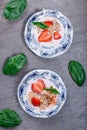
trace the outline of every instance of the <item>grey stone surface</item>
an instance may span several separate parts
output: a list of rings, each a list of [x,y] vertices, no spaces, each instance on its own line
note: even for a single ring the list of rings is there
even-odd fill
[[[9,108],[16,110],[20,115],[22,118],[23,122],[22,124],[18,126],[13,128],[9,128],[8,130],[87,130],[87,80],[82,88],[80,88],[74,83],[69,74],[67,66],[69,61],[74,59],[79,61],[83,64],[87,74],[87,0],[41,0],[28,0],[28,6],[21,19],[15,22],[9,22],[2,17],[3,6],[4,8],[6,1],[7,0],[0,0],[0,109]],[[74,28],[74,35],[73,42],[71,46],[67,52],[62,55],[52,59],[44,59],[37,56],[32,53],[26,46],[23,39],[23,32],[26,21],[29,16],[35,12],[39,11],[37,10],[41,10],[44,8],[54,9],[58,10],[68,17],[72,23]],[[19,83],[25,74],[36,68],[40,68],[49,69],[56,72],[57,73],[61,76],[65,84],[67,89],[67,93],[68,93],[66,102],[64,106],[58,114],[51,118],[47,119],[38,119],[30,116],[25,113],[22,109],[18,101],[17,96],[17,88]],[[16,76],[9,77],[2,74],[2,68],[4,61],[7,57],[19,52],[23,52],[26,54],[28,61],[26,66],[22,72]],[[5,130],[5,129],[0,127],[0,130]]]

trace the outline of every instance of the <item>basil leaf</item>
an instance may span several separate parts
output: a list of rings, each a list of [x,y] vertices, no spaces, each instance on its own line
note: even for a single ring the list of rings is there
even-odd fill
[[[25,55],[26,54],[20,53],[16,55],[8,58],[5,62],[4,66],[3,67],[3,74],[10,75],[14,75],[18,73],[24,66],[26,62],[27,59]]]
[[[27,5],[27,0],[10,0],[6,5],[3,12],[3,15],[6,19],[11,20],[15,20],[19,18],[21,16],[25,9]]]
[[[42,29],[47,29],[49,27],[47,25],[41,22],[33,22],[33,24]]]
[[[59,91],[54,88],[53,87],[50,91],[51,93],[56,94],[61,94],[58,92]]]
[[[60,94],[59,91],[51,86],[50,88],[44,88],[44,90],[48,91],[54,94]]]
[[[3,109],[5,110],[0,110],[0,126],[2,127],[6,127],[7,128],[16,126],[20,124],[21,122],[22,124],[22,121],[19,115],[13,110],[7,109]]]
[[[82,65],[77,61],[70,61],[68,65],[69,72],[72,78],[78,86],[82,86],[84,83],[86,78],[85,71]]]

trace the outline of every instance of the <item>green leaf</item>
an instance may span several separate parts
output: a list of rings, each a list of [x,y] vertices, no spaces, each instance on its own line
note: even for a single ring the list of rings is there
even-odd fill
[[[27,59],[25,55],[26,54],[20,53],[16,55],[8,58],[5,62],[4,66],[3,67],[3,74],[8,75],[14,75],[18,73],[24,66],[26,63]]]
[[[27,0],[10,0],[6,5],[3,12],[3,15],[6,19],[11,20],[15,20],[19,18],[21,16],[25,9],[27,5]]]
[[[42,22],[33,22],[33,24],[42,29],[47,29],[49,27],[47,25]]]
[[[3,109],[5,110],[0,110],[0,126],[2,127],[6,127],[7,128],[16,126],[20,124],[21,122],[22,124],[22,121],[20,117],[14,110],[8,109]]]
[[[60,94],[60,92],[56,89],[51,86],[50,88],[44,88],[44,90],[48,91],[54,94]]]
[[[69,72],[72,78],[78,86],[82,86],[84,83],[86,78],[85,71],[82,65],[77,61],[70,61],[68,65]]]

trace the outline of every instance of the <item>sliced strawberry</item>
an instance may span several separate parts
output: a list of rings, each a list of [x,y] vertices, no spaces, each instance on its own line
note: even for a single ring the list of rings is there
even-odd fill
[[[50,32],[47,30],[43,30],[45,31],[42,31],[38,38],[38,41],[41,42],[50,42],[52,40],[52,36]]]
[[[39,79],[36,81],[43,83],[45,82],[41,79]]]
[[[43,91],[45,87],[44,81],[40,79],[38,80],[34,83],[32,83],[32,90],[37,93],[39,93]]]
[[[40,86],[41,88],[45,88],[46,87],[44,81],[41,79],[40,78],[37,82]]]
[[[40,106],[40,100],[38,98],[34,97],[31,99],[31,102],[34,107],[35,106]]]
[[[51,21],[44,21],[44,25],[45,24],[48,26],[52,26],[53,24],[53,22]]]
[[[37,87],[35,83],[32,83],[32,87],[31,85],[33,91],[35,92],[39,92],[37,90]]]
[[[43,90],[40,86],[39,84],[35,83],[33,83],[32,86],[32,90],[37,93],[39,93],[43,91]]]
[[[54,32],[53,36],[54,34],[54,39],[57,40],[61,38],[61,36],[58,32]]]

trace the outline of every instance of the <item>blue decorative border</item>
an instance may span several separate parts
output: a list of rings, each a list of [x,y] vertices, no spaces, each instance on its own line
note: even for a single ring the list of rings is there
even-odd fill
[[[19,85],[17,94],[18,98],[19,101],[22,107],[26,112],[32,116],[37,117],[45,118],[50,117],[54,115],[59,112],[60,108],[61,109],[65,102],[66,98],[66,89],[64,84],[62,80],[59,76],[59,74],[58,76],[55,72],[48,70],[43,70],[37,69],[39,70],[35,70],[27,74],[23,79]],[[60,95],[58,97],[58,101],[54,108],[48,111],[40,110],[42,111],[37,112],[35,108],[36,107],[33,107],[30,105],[29,104],[27,101],[28,100],[25,100],[24,96],[26,95],[27,87],[29,83],[33,80],[39,79],[37,78],[41,78],[50,80],[60,91]]]
[[[73,28],[71,23],[68,18],[67,18],[62,14],[58,11],[56,10],[52,10],[46,9],[48,10],[39,11],[41,12],[36,13],[29,18],[26,25],[24,35],[25,41],[27,45],[30,49],[32,51],[37,55],[44,58],[50,58],[55,57],[62,54],[67,51],[70,46],[72,42],[73,36]],[[50,48],[39,45],[36,40],[34,34],[31,33],[31,29],[32,30],[34,26],[33,26],[32,22],[38,21],[40,16],[45,16],[43,17],[49,16],[55,18],[56,18],[61,22],[63,26],[65,31],[64,38],[62,40],[60,45],[62,46],[58,46],[54,47],[54,46]]]

